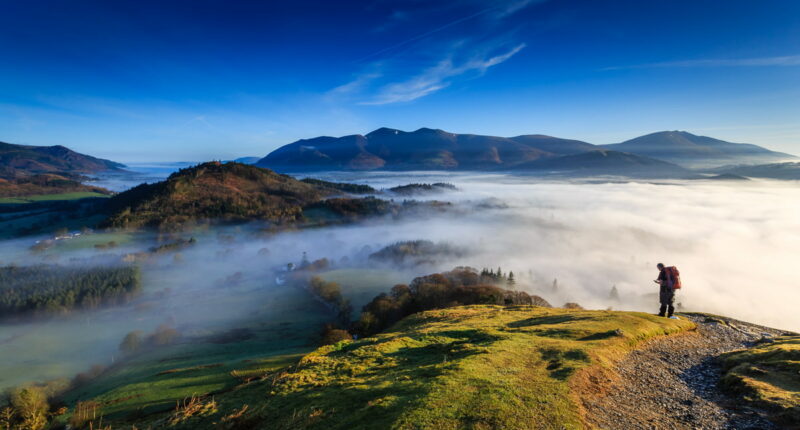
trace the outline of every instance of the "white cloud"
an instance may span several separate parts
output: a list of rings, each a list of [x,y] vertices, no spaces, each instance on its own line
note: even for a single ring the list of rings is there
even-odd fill
[[[754,67],[777,66],[796,66],[800,65],[800,55],[790,55],[788,56],[760,57],[756,58],[726,59],[703,59],[663,62],[625,66],[618,66],[608,67],[602,70],[617,70],[647,68],[682,68],[705,67]]]
[[[381,105],[400,102],[408,102],[426,96],[449,86],[454,78],[473,72],[482,75],[490,68],[506,61],[523,49],[526,45],[522,43],[501,54],[489,57],[477,57],[457,65],[451,57],[445,59],[420,74],[405,81],[387,84],[380,88],[377,95],[370,100],[359,103],[365,105]]]

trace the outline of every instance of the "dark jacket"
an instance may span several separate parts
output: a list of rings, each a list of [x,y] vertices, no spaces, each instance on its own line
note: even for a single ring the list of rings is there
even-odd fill
[[[664,286],[669,284],[669,278],[667,274],[666,268],[662,269],[661,268],[659,275],[657,279],[658,280],[660,285]]]

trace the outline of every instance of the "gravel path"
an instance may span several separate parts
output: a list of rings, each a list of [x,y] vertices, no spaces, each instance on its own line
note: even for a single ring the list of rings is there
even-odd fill
[[[721,370],[716,358],[721,353],[745,347],[762,338],[781,335],[783,331],[763,327],[726,318],[710,318],[698,315],[680,315],[694,321],[699,326],[696,333],[668,336],[651,341],[625,358],[616,368],[620,378],[605,396],[584,396],[583,402],[587,420],[591,425],[604,429],[780,429],[766,419],[763,413],[739,404],[719,390],[717,386]]]

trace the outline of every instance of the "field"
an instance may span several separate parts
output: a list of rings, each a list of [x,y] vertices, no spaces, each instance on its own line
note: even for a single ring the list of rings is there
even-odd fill
[[[250,374],[262,374],[275,368],[284,366],[315,348],[320,328],[331,316],[304,290],[284,289],[271,293],[270,309],[278,309],[267,316],[256,314],[248,315],[236,322],[230,321],[230,316],[220,316],[220,323],[213,328],[186,329],[187,334],[179,343],[142,352],[117,362],[99,377],[69,393],[65,400],[70,403],[82,400],[92,400],[105,404],[102,413],[111,420],[173,408],[176,400],[195,395],[208,395],[232,389]],[[208,302],[217,305],[242,308],[243,301],[261,300],[257,295],[249,296],[228,294],[227,298],[211,297]],[[202,314],[212,309],[201,306],[194,310]]]
[[[49,201],[62,201],[73,200],[96,197],[106,198],[110,196],[105,194],[94,192],[70,192],[72,193],[50,194],[35,195],[20,197],[6,197],[0,198],[0,204],[20,204]]]
[[[346,341],[320,348],[304,357],[295,365],[264,374],[262,379],[242,385],[235,390],[203,399],[209,408],[195,415],[184,410],[178,428],[215,428],[213,423],[227,416],[232,425],[289,429],[315,428],[324,429],[397,428],[408,429],[506,428],[511,429],[548,428],[575,428],[581,425],[580,412],[574,400],[581,390],[592,389],[589,375],[605,371],[638,343],[648,338],[693,329],[690,321],[660,319],[648,314],[625,312],[568,310],[531,307],[470,306],[425,312],[410,316],[385,333],[352,342]],[[164,421],[164,415],[158,415],[135,420],[140,428]]]
[[[106,217],[97,211],[105,201],[108,195],[91,192],[76,192],[59,194],[0,198],[0,239],[8,239],[30,235],[45,234],[49,235],[60,229],[77,230],[83,227],[94,227]]]

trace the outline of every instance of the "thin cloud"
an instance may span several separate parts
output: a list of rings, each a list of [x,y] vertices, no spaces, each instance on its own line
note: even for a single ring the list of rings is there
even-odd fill
[[[603,70],[619,70],[649,68],[683,68],[706,67],[754,67],[777,66],[796,66],[800,65],[800,55],[792,55],[788,56],[782,56],[751,58],[737,59],[705,59],[663,62],[644,64],[625,66],[616,66],[604,68]]]
[[[344,84],[334,88],[327,92],[327,97],[333,97],[352,94],[364,90],[372,82],[382,76],[382,74],[378,72],[372,72],[359,75],[352,80]]]
[[[363,105],[380,105],[411,101],[431,94],[447,87],[451,84],[453,78],[469,73],[484,74],[489,68],[507,61],[526,46],[523,42],[505,53],[486,58],[475,58],[456,66],[451,58],[440,61],[437,65],[406,81],[386,85],[379,90],[378,94],[374,99],[359,103]]]
[[[485,9],[473,14],[458,19],[436,28],[403,41],[375,52],[359,59],[356,63],[375,57],[398,48],[420,40],[425,38],[461,23],[485,14],[497,8],[494,7]]]

